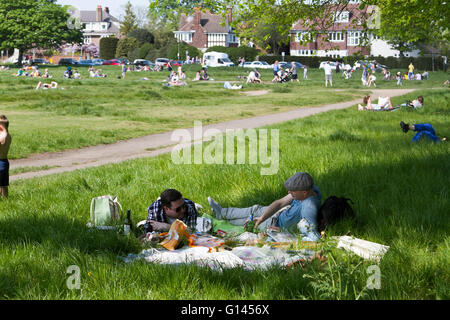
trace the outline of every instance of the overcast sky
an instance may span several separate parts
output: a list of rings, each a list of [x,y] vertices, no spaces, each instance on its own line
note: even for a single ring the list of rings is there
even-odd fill
[[[81,10],[89,10],[93,11],[97,9],[97,5],[101,5],[103,8],[108,6],[111,15],[117,18],[121,18],[124,14],[124,9],[126,2],[130,1],[133,7],[133,8],[140,7],[147,7],[148,9],[149,4],[149,0],[61,0],[57,0],[57,3],[63,5],[71,5]]]

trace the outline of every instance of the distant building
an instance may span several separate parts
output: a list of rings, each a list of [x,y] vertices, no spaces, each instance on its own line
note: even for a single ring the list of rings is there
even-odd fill
[[[120,26],[121,24],[119,20],[111,15],[110,15],[108,7],[105,7],[103,11],[101,5],[98,5],[96,11],[80,11],[80,18],[82,26],[82,30],[85,44],[95,43],[98,47],[101,38],[106,37],[113,36],[120,37]]]
[[[182,14],[181,16],[178,30],[174,32],[174,36],[181,41],[183,41],[203,51],[210,47],[215,46],[235,47],[239,46],[239,39],[230,25],[232,20],[232,11],[230,7],[225,22],[221,15],[213,14],[206,9],[205,12],[201,12],[201,7],[195,9],[194,15],[188,16]]]
[[[340,11],[334,8],[330,4],[330,9],[334,11],[333,18],[333,23],[328,25],[326,29],[315,28],[318,35],[310,42],[300,45],[299,41],[311,38],[311,30],[307,22],[300,20],[295,23],[290,31],[291,38],[290,47],[290,54],[293,56],[313,56],[338,58],[356,54],[387,57],[391,56],[398,57],[400,52],[394,49],[384,40],[369,34],[367,36],[367,45],[363,45],[364,33],[363,22],[368,19],[368,14],[359,8],[360,0],[349,1],[349,3]],[[405,53],[405,56],[409,56],[414,57],[419,55],[419,49],[413,52]]]

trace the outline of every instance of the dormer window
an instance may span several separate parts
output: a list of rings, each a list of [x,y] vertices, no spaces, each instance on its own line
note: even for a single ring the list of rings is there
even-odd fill
[[[344,11],[340,12],[339,11],[335,13],[334,21],[337,23],[345,23],[349,22],[349,13],[348,11]]]

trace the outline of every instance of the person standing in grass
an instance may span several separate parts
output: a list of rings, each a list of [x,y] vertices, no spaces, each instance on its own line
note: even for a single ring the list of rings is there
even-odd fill
[[[408,78],[409,80],[413,80],[414,70],[414,66],[412,62],[413,61],[411,61],[408,67]]]
[[[255,221],[255,229],[266,230],[267,228],[289,230],[297,229],[297,224],[303,219],[303,221],[309,231],[306,235],[309,241],[317,241],[320,237],[317,228],[319,224],[318,217],[318,213],[321,203],[321,194],[319,188],[315,186],[312,176],[305,172],[298,172],[285,181],[284,185],[288,192],[286,196],[273,202],[268,206],[255,205],[247,208],[223,208],[212,198],[208,196],[208,201],[217,219],[224,219],[234,225],[247,225],[249,216],[253,213]]]
[[[1,115],[0,118],[0,196],[4,197],[8,197],[9,175],[9,167],[8,154],[11,144],[12,138],[8,130],[9,125],[9,121],[5,115]]]
[[[327,88],[329,82],[331,87],[333,86],[332,83],[332,71],[331,66],[329,61],[325,64],[324,68],[325,76],[325,85]]]
[[[166,189],[161,194],[159,198],[148,207],[148,217],[144,227],[144,232],[147,233],[153,230],[158,231],[169,231],[172,223],[177,219],[182,220],[187,226],[193,230],[195,229],[198,214],[194,202],[181,196],[183,195],[176,189]]]

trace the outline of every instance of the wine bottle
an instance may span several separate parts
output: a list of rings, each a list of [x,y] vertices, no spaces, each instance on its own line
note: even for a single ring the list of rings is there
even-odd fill
[[[251,213],[248,220],[249,220],[246,225],[245,230],[246,231],[250,232],[254,232],[254,227],[255,223],[253,213]]]
[[[131,233],[132,227],[131,215],[131,211],[132,210],[128,209],[126,218],[124,222],[124,235],[129,235]]]

